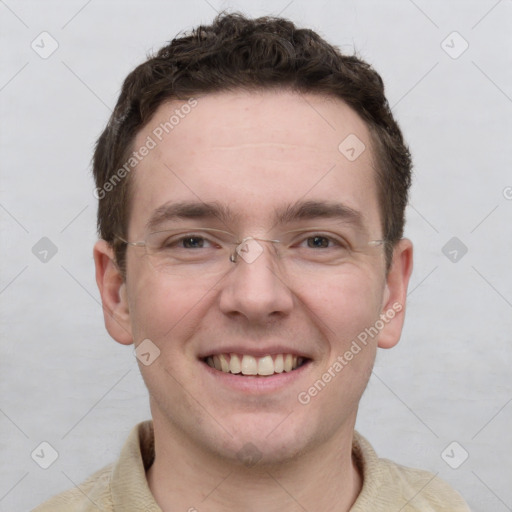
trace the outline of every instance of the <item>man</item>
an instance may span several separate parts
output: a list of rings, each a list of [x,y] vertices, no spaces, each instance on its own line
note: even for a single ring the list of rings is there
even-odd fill
[[[117,461],[82,484],[39,507],[37,511],[269,511],[468,511],[460,495],[432,474],[379,459],[367,441],[354,430],[358,405],[371,373],[377,347],[390,348],[398,342],[404,320],[406,292],[412,267],[412,242],[402,238],[411,167],[410,155],[388,107],[381,78],[370,66],[356,58],[342,55],[312,31],[298,29],[287,20],[271,18],[247,19],[239,15],[221,15],[213,22],[175,40],[128,75],[110,122],[99,139],[94,158],[100,239],[94,249],[96,276],[103,303],[107,330],[120,344],[135,344],[141,372],[149,391],[152,419],[134,428]]]

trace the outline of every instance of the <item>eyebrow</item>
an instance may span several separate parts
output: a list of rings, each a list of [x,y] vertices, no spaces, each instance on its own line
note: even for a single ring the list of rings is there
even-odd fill
[[[311,201],[298,201],[285,207],[274,210],[274,224],[287,224],[298,220],[331,219],[339,220],[359,228],[364,227],[363,216],[359,211],[341,203],[309,200]],[[180,219],[209,220],[217,219],[227,226],[233,223],[237,216],[229,206],[213,202],[208,203],[191,201],[173,203],[166,203],[156,209],[151,216],[146,225],[146,229],[150,232],[154,230],[164,222]]]

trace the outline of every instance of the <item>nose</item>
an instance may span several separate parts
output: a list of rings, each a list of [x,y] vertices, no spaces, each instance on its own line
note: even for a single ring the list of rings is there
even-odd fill
[[[252,239],[245,239],[237,248],[231,259],[232,266],[225,280],[220,295],[220,307],[223,313],[230,316],[241,316],[252,322],[258,323],[265,323],[278,317],[283,317],[291,312],[293,305],[293,295],[286,278],[275,258],[275,251],[272,242]]]

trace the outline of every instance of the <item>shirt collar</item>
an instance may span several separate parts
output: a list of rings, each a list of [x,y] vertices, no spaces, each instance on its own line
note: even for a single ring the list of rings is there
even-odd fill
[[[155,456],[153,423],[149,420],[138,424],[132,429],[126,442],[122,449],[120,457],[113,468],[111,484],[111,492],[114,512],[133,512],[142,510],[146,512],[162,512],[160,508],[154,499],[146,479],[146,472],[153,462]],[[350,512],[365,512],[369,503],[373,503],[378,495],[378,489],[381,481],[379,459],[368,441],[360,433],[354,432],[352,452],[362,476],[363,483],[361,491]]]
[[[156,512],[162,512],[160,508],[154,499],[146,479],[146,471],[154,461],[154,434],[152,421],[144,421],[133,428],[125,444],[122,449],[120,457],[113,468],[111,491],[114,512],[129,512],[133,511]]]

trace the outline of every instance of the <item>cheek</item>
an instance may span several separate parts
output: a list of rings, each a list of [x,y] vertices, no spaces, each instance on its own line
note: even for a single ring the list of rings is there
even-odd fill
[[[331,419],[335,424],[356,408],[371,375],[376,354],[377,338],[369,334],[369,328],[375,324],[380,312],[380,288],[376,288],[376,281],[355,276],[324,285],[324,292],[314,297],[308,305],[319,320],[318,325],[327,341],[325,348],[327,352],[316,370],[314,379],[308,392],[319,395],[315,405],[322,410],[327,407],[340,413]]]
[[[319,321],[319,326],[327,338],[331,340],[332,349],[336,345],[340,350],[363,330],[373,324],[380,313],[380,307],[383,290],[377,279],[375,272],[365,267],[348,269],[346,273],[339,275],[336,279],[328,278],[315,280],[297,288],[297,294],[300,299]]]
[[[148,338],[160,347],[166,340],[183,338],[188,327],[198,320],[194,318],[194,312],[197,308],[197,302],[205,295],[201,291],[189,286],[182,286],[174,279],[172,283],[169,276],[151,271],[146,271],[144,275],[134,276],[133,285],[128,291],[131,298],[130,307],[130,315],[135,342]]]

